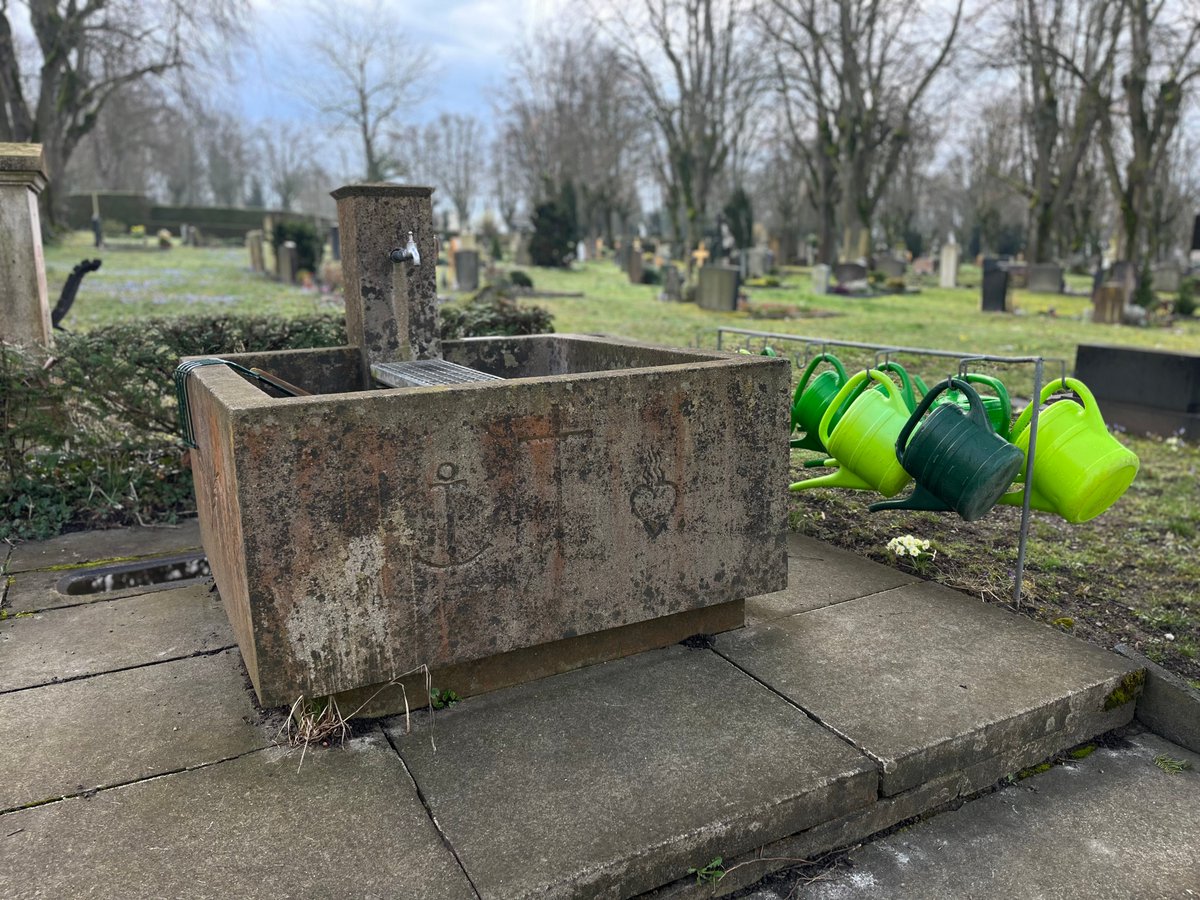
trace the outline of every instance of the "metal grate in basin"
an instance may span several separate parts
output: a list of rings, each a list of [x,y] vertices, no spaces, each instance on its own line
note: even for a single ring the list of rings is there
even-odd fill
[[[432,359],[407,362],[389,363],[375,363],[371,365],[372,376],[377,382],[392,387],[400,388],[453,385],[503,380],[499,377],[443,360]]]

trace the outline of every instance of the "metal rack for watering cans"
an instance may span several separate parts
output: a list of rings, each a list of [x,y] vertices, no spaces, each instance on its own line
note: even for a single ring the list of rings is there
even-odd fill
[[[737,335],[745,338],[746,349],[754,340],[777,342],[784,341],[804,344],[806,349],[817,347],[822,354],[829,347],[847,347],[875,353],[877,362],[881,357],[890,362],[890,354],[934,357],[957,360],[959,376],[966,376],[968,364],[989,362],[999,364],[1030,365],[1034,367],[1034,380],[1029,412],[1028,445],[1026,459],[1017,555],[1014,578],[1013,601],[1019,605],[1022,599],[1023,577],[1029,529],[1038,424],[1046,362],[1058,363],[1061,369],[1060,380],[1066,385],[1066,362],[1063,358],[1035,356],[1009,356],[961,352],[850,341],[722,326],[717,329],[717,349],[725,349],[725,335]],[[798,354],[793,359],[799,365]]]

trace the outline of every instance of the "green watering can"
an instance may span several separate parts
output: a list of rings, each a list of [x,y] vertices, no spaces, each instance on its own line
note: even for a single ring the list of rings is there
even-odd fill
[[[1083,383],[1073,378],[1062,378],[1044,387],[1038,402],[1044,403],[1060,386],[1072,390],[1081,402],[1060,399],[1039,414],[1031,504],[1034,509],[1055,513],[1070,523],[1085,522],[1101,514],[1120,498],[1135,478],[1139,468],[1139,458],[1109,433],[1093,396]],[[1013,425],[1013,442],[1027,457],[1029,438],[1029,422],[1034,408],[1032,402]],[[1007,505],[1022,506],[1023,491],[1003,495],[1000,502]]]
[[[847,381],[847,374],[838,357],[828,353],[820,353],[807,364],[795,392],[791,412],[792,432],[803,431],[805,436],[790,440],[790,447],[825,452],[826,448],[818,436],[818,426],[830,403]],[[817,366],[824,361],[834,368],[810,380]]]
[[[914,390],[914,383],[922,395],[928,393],[928,389],[918,375],[910,376],[906,369],[899,363],[888,360],[876,367],[879,371],[895,373],[899,377],[901,385],[901,395],[910,412],[916,408],[917,404],[916,394]],[[875,389],[882,392],[886,389],[881,385]]]
[[[1012,410],[1010,397],[1003,383],[995,377],[980,373],[967,373],[958,379],[973,384],[985,385],[995,392],[995,396],[981,397],[985,411],[994,430],[1002,438],[1008,441],[1012,419]],[[968,397],[962,392],[956,389],[949,389],[942,394],[938,401],[938,405],[955,403],[965,412],[969,412],[970,404]]]
[[[837,487],[877,491],[887,497],[892,497],[903,489],[910,479],[894,453],[896,441],[910,414],[899,389],[885,373],[874,369],[857,373],[846,381],[825,411],[817,430],[818,438],[834,458],[825,464],[840,466],[834,473],[792,484],[789,490],[796,491],[817,487]],[[878,382],[884,391],[861,390],[871,379]],[[850,407],[842,414],[842,407],[848,403]]]
[[[1024,457],[1021,451],[996,433],[982,400],[966,380],[951,378],[938,384],[927,393],[902,428],[895,445],[895,453],[905,470],[915,478],[916,486],[910,497],[871,504],[869,510],[897,509],[955,511],[966,521],[974,521],[988,512],[1003,495],[1023,465]],[[957,402],[935,403],[939,396],[953,390],[968,401],[968,412],[964,413]],[[928,411],[928,419],[921,421]]]

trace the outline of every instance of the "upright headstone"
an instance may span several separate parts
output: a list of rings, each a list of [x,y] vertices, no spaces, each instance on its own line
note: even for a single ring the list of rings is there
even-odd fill
[[[1200,252],[1200,214],[1197,214],[1194,220],[1193,234],[1191,244],[1191,251],[1196,252]]]
[[[951,289],[957,287],[957,278],[959,263],[959,246],[951,240],[941,247],[939,266],[939,287]]]
[[[344,292],[348,343],[360,347],[363,354],[363,384],[369,384],[369,361],[396,361],[402,342],[396,333],[396,322],[404,319],[396,313],[395,268],[389,252],[406,246],[409,230],[413,233],[421,259],[420,266],[412,266],[407,276],[407,309],[408,345],[416,359],[440,358],[441,350],[437,309],[436,263],[437,249],[431,198],[433,188],[384,184],[352,184],[331,192],[337,202],[343,254]]]
[[[1168,261],[1154,265],[1152,285],[1154,290],[1172,293],[1178,292],[1181,286],[1182,278],[1182,271],[1176,263]]]
[[[983,263],[983,271],[981,309],[985,312],[1009,312],[1011,308],[1009,301],[1009,272],[1000,265],[999,261],[993,258],[984,258]]]
[[[717,311],[732,311],[737,309],[739,270],[735,267],[716,265],[706,265],[699,270],[699,284],[697,296],[698,305],[702,308]]]
[[[588,258],[587,244],[583,240],[577,241],[576,250],[576,260],[580,262],[586,262]]]
[[[1108,282],[1100,286],[1093,294],[1093,310],[1092,321],[1097,324],[1118,324],[1122,322],[1123,311],[1125,306],[1123,285],[1115,282]]]
[[[1062,293],[1065,284],[1063,267],[1053,263],[1029,264],[1027,271],[1027,289],[1032,292],[1049,293]]]
[[[457,290],[462,291],[476,291],[479,287],[479,252],[474,249],[460,249],[454,255],[454,265],[456,276]]]
[[[864,265],[854,262],[842,262],[833,268],[833,274],[839,285],[849,286],[861,283],[865,284],[868,279],[868,270]]]
[[[881,272],[888,278],[898,278],[903,277],[907,269],[907,263],[892,256],[882,256],[876,263],[875,269]]]
[[[38,196],[48,181],[41,144],[0,143],[0,340],[16,344],[49,346],[53,344],[38,203]]]
[[[257,230],[253,230],[246,233],[245,242],[248,250],[250,262],[250,266],[253,272],[261,274],[264,270],[263,245],[263,235],[261,231]]]
[[[264,237],[263,251],[264,257],[264,270],[269,273],[278,271],[274,238],[274,218],[270,215],[264,215],[262,229]]]
[[[761,278],[766,275],[767,267],[767,249],[762,247],[755,247],[743,252],[746,263],[746,272],[748,278]]]
[[[812,292],[818,296],[828,294],[831,272],[830,266],[822,263],[812,267]]]
[[[644,273],[644,260],[643,255],[639,248],[631,247],[629,253],[627,266],[626,270],[628,278],[631,284],[642,284]]]
[[[291,284],[296,283],[298,264],[298,255],[297,246],[294,241],[284,241],[277,251],[277,276],[282,283]]]
[[[337,262],[341,260],[341,253],[340,230],[339,225],[335,224],[330,227],[330,235],[331,257],[333,261]]]
[[[681,302],[683,298],[683,290],[681,274],[677,266],[669,262],[664,264],[662,271],[663,275],[663,299],[674,302]]]

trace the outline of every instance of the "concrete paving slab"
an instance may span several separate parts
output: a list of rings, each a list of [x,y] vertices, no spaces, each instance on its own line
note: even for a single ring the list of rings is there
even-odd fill
[[[227,762],[100,792],[89,799],[70,799],[0,816],[0,896],[15,898],[54,897],[124,898],[147,897],[227,898],[232,897],[402,897],[406,900],[465,900],[476,897],[453,856],[441,840],[399,759],[380,735],[351,740],[344,749],[309,751],[298,774],[299,751],[263,750]]]
[[[218,594],[203,585],[9,618],[0,622],[0,693],[90,675],[233,647],[235,642]]]
[[[732,855],[875,802],[878,776],[870,761],[710,651],[676,646],[470,699],[433,718],[436,754],[430,749],[427,725],[405,737],[402,722],[389,728],[430,809],[483,898],[632,896],[684,876],[689,866],[701,866],[717,855]]]
[[[56,566],[70,567],[102,560],[121,560],[146,556],[164,555],[200,548],[201,543],[198,519],[188,519],[178,525],[119,528],[109,530],[78,532],[64,535],[44,541],[23,543],[13,547],[6,569],[9,573],[27,571]]]
[[[717,651],[789,698],[881,764],[881,793],[891,795],[1050,735],[1062,736],[1061,748],[1131,721],[1142,670],[1134,663],[1019,616],[927,581],[723,635],[716,639]]]
[[[793,533],[788,535],[788,559],[789,581],[786,590],[746,599],[746,617],[749,624],[789,616],[876,593],[921,580],[914,576],[874,562],[821,541]]]
[[[139,586],[85,595],[69,595],[58,592],[57,585],[65,576],[76,570],[37,570],[7,575],[8,592],[4,599],[3,607],[10,614],[60,608],[110,600],[165,590],[174,590],[180,587],[178,582]]]
[[[1101,749],[1083,761],[1062,766],[863,847],[851,855],[851,867],[822,882],[800,887],[798,895],[809,900],[905,900],[966,900],[1003,897],[1076,898],[1176,898],[1200,896],[1200,833],[1195,812],[1200,808],[1200,756],[1147,733],[1121,749]],[[1160,754],[1192,762],[1193,771],[1170,775],[1154,765],[1154,758]],[[786,885],[760,897],[798,896]]]
[[[197,657],[0,695],[0,811],[234,757],[270,745],[279,728],[265,725],[251,700],[249,684],[237,650]]]

